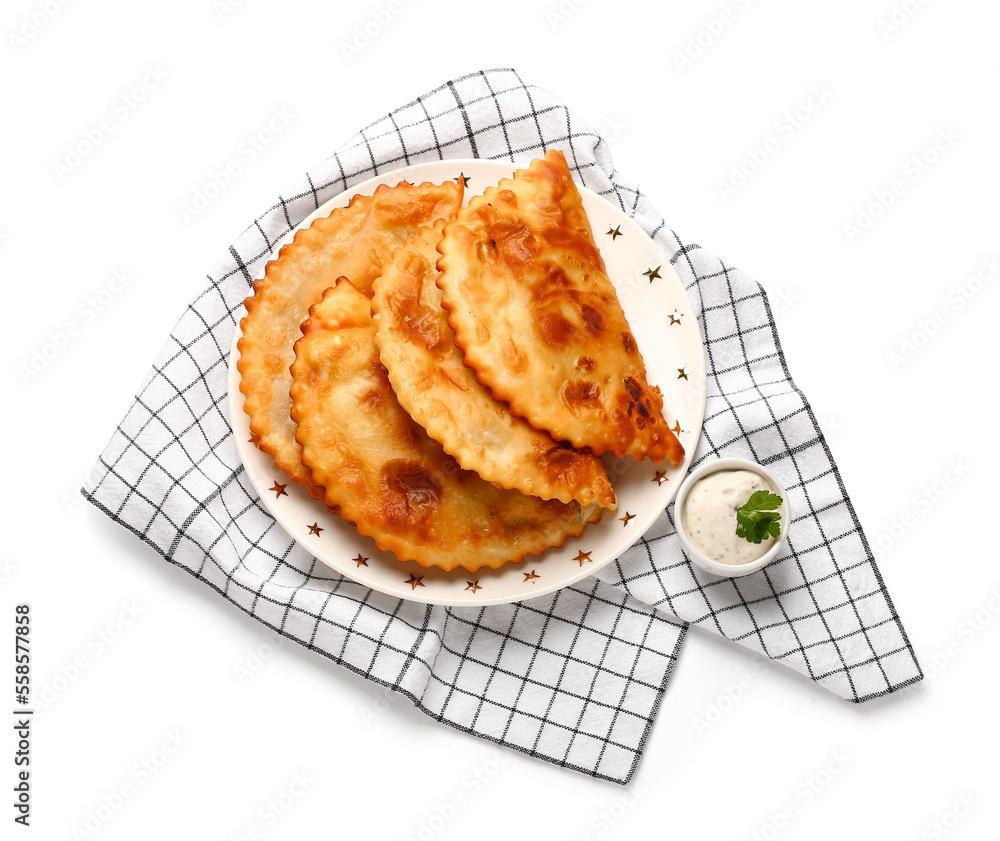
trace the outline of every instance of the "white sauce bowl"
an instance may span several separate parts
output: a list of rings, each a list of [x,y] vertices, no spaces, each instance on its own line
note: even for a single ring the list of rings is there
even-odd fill
[[[739,577],[754,573],[769,563],[777,556],[784,546],[791,521],[791,513],[787,494],[783,486],[774,475],[760,464],[742,458],[724,458],[704,463],[689,474],[680,486],[675,500],[674,515],[674,525],[687,558],[700,569],[718,576]],[[685,531],[683,513],[688,493],[695,483],[711,473],[733,470],[748,470],[761,476],[772,486],[783,501],[779,508],[781,529],[780,535],[768,551],[758,559],[740,564],[725,564],[708,557],[695,547]]]

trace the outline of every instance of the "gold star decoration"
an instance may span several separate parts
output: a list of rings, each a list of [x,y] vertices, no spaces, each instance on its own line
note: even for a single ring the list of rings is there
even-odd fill
[[[276,496],[276,499],[283,495],[287,495],[287,491],[285,489],[287,486],[287,484],[279,484],[275,479],[274,485],[268,490],[275,492]]]
[[[534,570],[529,573],[523,573],[524,577],[524,581],[534,583],[536,579],[540,578],[540,576],[536,574]]]
[[[314,522],[315,523],[308,527],[310,535],[314,535],[319,536],[320,532],[324,530],[323,528],[318,526],[318,523]]]
[[[479,580],[478,579],[474,581],[467,581],[467,586],[464,590],[471,590],[474,594],[480,589],[482,589],[481,585],[478,584]]]
[[[623,527],[627,527],[631,519],[635,518],[636,515],[629,513],[627,510],[624,517],[618,519],[623,522]]]
[[[646,272],[642,273],[649,278],[650,284],[655,279],[661,278],[659,271],[662,266],[657,266],[654,270],[651,266]]]
[[[686,371],[686,366],[677,369],[678,373],[677,379],[681,379],[688,380],[689,374],[690,372]]]
[[[624,236],[620,230],[620,225],[612,229],[609,224],[609,229],[605,234],[611,236],[613,241],[619,236]]]
[[[260,437],[257,433],[251,432],[250,439],[249,437],[248,442],[253,444],[255,447],[259,447],[260,441]]]
[[[666,476],[666,471],[661,472],[657,471],[654,478],[650,481],[656,482],[660,486],[663,482],[668,480]]]
[[[578,561],[581,568],[585,562],[593,562],[591,557],[592,552],[583,552],[582,550],[578,552],[578,555],[572,559]]]
[[[461,185],[464,187],[468,187],[469,182],[470,178],[469,176],[464,176],[464,173],[460,173],[460,175],[453,180],[457,181],[462,180],[463,184]]]
[[[409,584],[410,584],[412,590],[415,590],[417,586],[425,587],[422,581],[423,576],[415,576],[412,572],[409,578],[403,582]]]
[[[670,325],[681,324],[681,319],[684,315],[684,314],[675,309],[673,313],[669,315],[670,321]]]
[[[353,559],[358,567],[363,566],[368,566],[368,558],[364,557],[359,553],[357,557]]]

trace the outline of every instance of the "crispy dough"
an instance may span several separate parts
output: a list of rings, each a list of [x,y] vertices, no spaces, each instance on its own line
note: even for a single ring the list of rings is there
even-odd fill
[[[442,302],[466,362],[497,400],[508,402],[513,412],[560,440],[601,453],[680,464],[684,450],[662,416],[662,393],[647,383],[645,365],[594,240],[580,198],[561,151],[553,151],[471,201],[444,230],[438,264]]]
[[[247,315],[241,320],[242,336],[238,344],[239,353],[240,389],[246,397],[244,409],[250,417],[250,430],[260,437],[258,448],[273,455],[276,465],[295,481],[305,485],[316,499],[323,499],[323,489],[315,487],[301,461],[301,448],[295,439],[295,426],[290,417],[291,403],[288,392],[291,385],[289,367],[294,358],[293,347],[309,309],[340,276],[347,276],[366,296],[371,294],[372,284],[394,249],[424,226],[452,215],[461,206],[463,190],[457,183],[411,185],[403,181],[395,187],[379,186],[372,196],[355,196],[347,208],[340,208],[297,233],[293,241],[282,248],[277,258],[267,264],[265,276],[254,284],[254,294],[246,299]]]
[[[295,350],[291,396],[303,463],[311,469],[314,483],[326,488],[326,503],[340,506],[342,515],[384,550],[391,550],[400,559],[449,570],[460,566],[471,572],[482,567],[494,568],[563,544],[568,536],[579,536],[587,522],[599,520],[601,509],[540,499],[490,484],[473,472],[464,470],[400,408],[378,355],[368,299],[343,278],[311,308]]]
[[[575,449],[511,415],[508,405],[496,401],[464,363],[441,303],[441,290],[436,286],[438,247],[444,225],[444,219],[397,249],[375,285],[372,304],[377,346],[399,403],[465,470],[472,470],[492,483],[546,499],[575,500],[585,507],[594,502],[613,511],[618,506],[601,459],[589,451]]]

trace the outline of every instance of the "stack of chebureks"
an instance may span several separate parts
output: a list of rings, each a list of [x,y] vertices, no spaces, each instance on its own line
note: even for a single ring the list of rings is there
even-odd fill
[[[561,152],[551,152],[463,205],[462,182],[386,185],[302,229],[271,263],[246,302],[238,364],[253,440],[294,480],[397,558],[447,570],[495,568],[562,544],[618,505],[600,454],[680,464],[684,451],[663,417],[661,391],[647,382],[644,363],[597,247],[580,196]]]

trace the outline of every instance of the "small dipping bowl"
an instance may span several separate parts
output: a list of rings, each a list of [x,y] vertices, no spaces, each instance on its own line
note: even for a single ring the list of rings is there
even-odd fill
[[[675,501],[674,522],[677,533],[686,554],[691,562],[706,572],[725,577],[738,577],[751,574],[761,569],[775,558],[784,546],[791,518],[791,514],[786,491],[774,475],[760,464],[742,458],[724,458],[702,464],[688,475],[679,488]],[[766,553],[758,559],[738,564],[726,564],[708,557],[695,547],[685,530],[683,513],[689,491],[701,479],[715,472],[744,470],[759,474],[783,501],[778,510],[780,514],[780,535]]]

